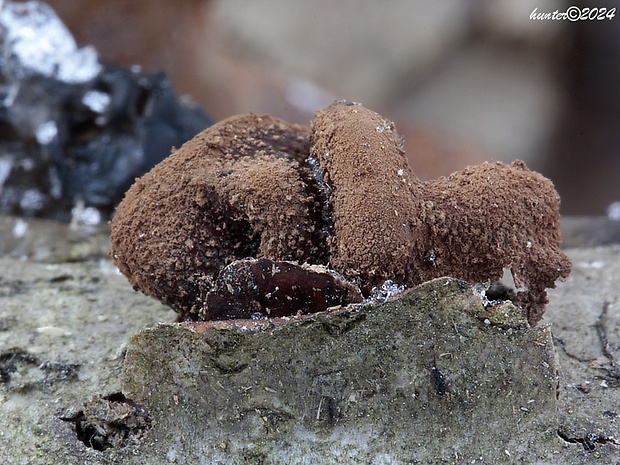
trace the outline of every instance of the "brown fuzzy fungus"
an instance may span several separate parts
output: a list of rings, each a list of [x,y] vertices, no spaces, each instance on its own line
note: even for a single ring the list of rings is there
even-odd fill
[[[321,206],[316,200],[316,190],[310,168],[304,161],[309,151],[309,132],[307,128],[289,124],[269,116],[243,115],[230,118],[203,131],[140,179],[128,190],[112,221],[111,254],[116,264],[133,286],[169,305],[179,312],[182,319],[196,320],[221,270],[235,260],[251,257],[265,257],[276,260],[324,263],[326,259],[324,234],[316,223],[321,216]]]
[[[387,280],[409,287],[440,276],[451,276],[476,283],[500,279],[505,269],[511,270],[517,289],[515,300],[526,311],[530,325],[540,321],[547,301],[546,289],[568,276],[572,265],[560,249],[559,198],[552,183],[517,160],[511,164],[485,163],[431,182],[422,182],[409,169],[400,138],[391,122],[355,103],[337,102],[317,113],[309,129],[266,116],[246,115],[229,118],[202,132],[130,187],[112,222],[112,258],[134,287],[174,307],[184,320],[239,318],[307,313],[359,301]]]

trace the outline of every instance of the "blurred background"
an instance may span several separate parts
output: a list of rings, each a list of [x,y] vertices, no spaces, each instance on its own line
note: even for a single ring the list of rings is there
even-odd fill
[[[307,125],[314,111],[337,99],[355,100],[396,122],[413,169],[422,179],[431,179],[485,160],[522,160],[554,181],[562,199],[563,215],[605,215],[609,206],[620,198],[620,18],[579,21],[530,20],[531,14],[564,11],[571,5],[614,8],[613,2],[603,0],[568,3],[554,0],[467,0],[307,0],[300,2],[285,0],[48,0],[80,45],[94,45],[101,59],[126,66],[139,65],[147,72],[166,71],[177,94],[186,94],[203,107],[214,121],[242,112],[266,113]]]

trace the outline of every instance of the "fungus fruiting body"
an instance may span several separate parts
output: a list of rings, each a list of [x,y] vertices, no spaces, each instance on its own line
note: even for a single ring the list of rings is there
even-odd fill
[[[320,311],[332,306],[360,301],[388,279],[401,286],[412,286],[436,277],[451,276],[475,283],[498,279],[509,268],[519,289],[514,300],[524,308],[532,325],[541,319],[547,299],[545,290],[570,274],[570,261],[560,250],[559,198],[551,182],[519,161],[508,164],[488,162],[431,182],[420,181],[410,169],[395,125],[357,103],[337,102],[317,113],[309,128],[290,124],[270,116],[242,115],[229,118],[203,131],[140,179],[128,190],[112,222],[111,256],[135,288],[174,307],[184,320],[242,318],[256,315],[273,316]]]

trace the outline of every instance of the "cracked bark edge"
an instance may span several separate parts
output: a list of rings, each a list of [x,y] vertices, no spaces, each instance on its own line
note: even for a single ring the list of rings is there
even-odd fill
[[[604,433],[598,432],[587,432],[582,436],[577,436],[570,433],[565,426],[560,426],[557,431],[557,435],[565,442],[573,444],[581,444],[586,452],[595,452],[597,445],[601,445],[610,444],[618,447],[620,444],[614,437],[608,436]]]
[[[600,367],[607,372],[608,376],[605,380],[611,383],[609,387],[620,387],[620,367],[615,356],[615,352],[610,343],[607,333],[607,320],[610,303],[606,300],[595,324],[595,328],[600,341],[603,355],[610,360],[609,367]]]

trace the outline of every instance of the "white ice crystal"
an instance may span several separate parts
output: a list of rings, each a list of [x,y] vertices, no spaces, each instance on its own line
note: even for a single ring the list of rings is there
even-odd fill
[[[52,9],[44,3],[37,1],[18,2],[4,1],[0,3],[0,42],[2,46],[1,65],[4,74],[9,74],[16,80],[35,74],[42,75],[69,83],[82,83],[91,80],[100,72],[101,68],[96,51],[91,47],[78,48],[71,34]]]

